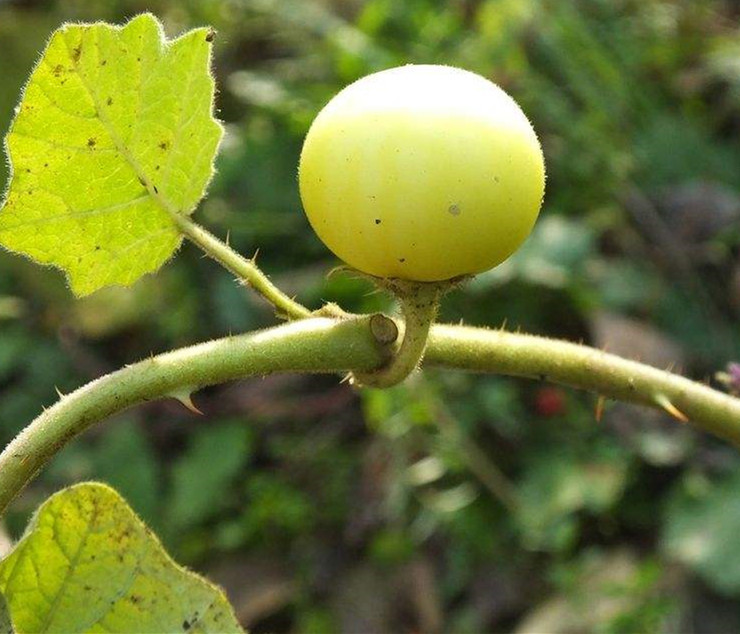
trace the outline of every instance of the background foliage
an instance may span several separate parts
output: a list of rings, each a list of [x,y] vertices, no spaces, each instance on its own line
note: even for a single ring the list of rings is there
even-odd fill
[[[7,535],[16,538],[31,509],[58,487],[86,478],[102,479],[117,488],[160,535],[172,556],[223,584],[241,620],[255,632],[454,631],[734,631],[740,629],[740,551],[734,539],[740,529],[740,459],[735,450],[652,412],[610,403],[596,424],[594,397],[535,382],[428,371],[402,387],[358,394],[332,377],[276,376],[208,390],[195,397],[206,418],[192,415],[175,402],[153,403],[94,430],[61,454],[7,516]],[[549,170],[547,201],[535,234],[515,258],[446,299],[442,319],[532,331],[586,342],[706,379],[740,356],[740,171],[740,6],[731,0],[407,0],[194,0],[182,2],[7,0],[0,5],[0,131],[5,132],[23,82],[50,32],[65,20],[120,22],[146,9],[161,17],[170,36],[204,23],[215,26],[219,116],[228,127],[211,193],[195,217],[248,256],[259,247],[261,264],[281,287],[314,305],[328,299],[358,311],[387,306],[363,281],[326,273],[334,264],[300,212],[295,173],[302,138],[315,114],[337,89],[368,72],[411,61],[460,65],[494,79],[518,99],[541,136]],[[5,442],[57,395],[116,367],[169,348],[273,323],[271,311],[188,245],[177,260],[129,290],[107,289],[75,302],[60,275],[8,254],[0,254],[0,438]]]

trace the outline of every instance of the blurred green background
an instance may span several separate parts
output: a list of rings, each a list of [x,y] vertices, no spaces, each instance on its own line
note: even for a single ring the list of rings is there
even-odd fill
[[[740,457],[735,449],[652,411],[610,403],[597,423],[594,396],[531,381],[428,371],[398,389],[357,393],[334,377],[274,376],[206,390],[194,398],[206,416],[193,416],[176,402],[149,403],[90,431],[66,449],[17,502],[5,527],[16,538],[31,512],[49,493],[71,482],[92,478],[113,483],[158,533],[174,557],[224,585],[242,622],[256,632],[740,632]],[[297,196],[296,165],[303,136],[316,113],[338,89],[364,74],[406,62],[456,64],[495,80],[519,101],[541,137],[549,167],[545,206],[534,235],[515,257],[446,298],[442,319],[525,330],[589,343],[706,381],[740,355],[740,3],[735,0],[201,0],[140,2],[136,0],[0,1],[0,131],[6,132],[19,92],[50,32],[65,20],[120,22],[146,9],[161,17],[170,36],[206,23],[216,28],[214,69],[219,87],[218,115],[227,125],[216,178],[196,218],[248,256],[260,250],[260,263],[280,287],[312,306],[333,300],[352,310],[388,309],[389,304],[363,281],[328,272],[336,263],[309,230]],[[121,365],[178,346],[275,323],[269,308],[188,244],[161,272],[128,289],[107,289],[81,301],[70,296],[61,273],[0,253],[0,441],[6,442],[57,396]]]

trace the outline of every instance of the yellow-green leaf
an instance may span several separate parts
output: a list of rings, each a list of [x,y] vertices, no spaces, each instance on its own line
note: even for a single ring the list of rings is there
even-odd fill
[[[25,535],[10,555],[0,563],[0,591],[5,597],[13,625],[17,631],[26,633],[55,632],[75,633],[80,632],[242,632],[228,603],[219,589],[173,562],[157,540],[117,493],[108,486],[96,483],[84,483],[59,492],[42,505],[30,523]]]
[[[156,17],[144,13],[120,28],[102,23],[65,25],[55,32],[30,78],[5,143],[13,174],[0,216],[0,243],[37,261],[65,269],[73,292],[83,296],[109,284],[130,285],[143,275],[160,267],[175,251],[182,240],[172,218],[174,214],[190,214],[203,196],[213,172],[213,161],[223,130],[213,116],[214,83],[210,71],[211,31],[201,27],[168,42]]]

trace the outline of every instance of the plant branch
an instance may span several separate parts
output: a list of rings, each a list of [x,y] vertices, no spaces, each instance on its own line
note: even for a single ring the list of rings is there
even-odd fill
[[[377,343],[370,324],[378,315],[338,321],[325,318],[306,319],[249,334],[224,338],[152,357],[102,377],[61,398],[56,404],[43,412],[14,439],[0,455],[0,516],[22,488],[66,443],[95,423],[134,405],[160,398],[171,397],[178,399],[204,386],[252,376],[262,376],[277,372],[345,372],[349,365],[369,371],[386,361],[389,351],[386,343]]]
[[[376,315],[345,319],[312,318],[245,335],[229,337],[157,356],[130,366],[92,382],[65,397],[34,420],[0,453],[0,516],[23,487],[63,445],[91,425],[136,404],[168,396],[179,397],[202,386],[273,372],[345,372],[351,370],[369,372],[388,361],[391,344],[385,337],[379,343],[377,332],[393,332],[394,328],[378,328],[377,319],[387,319]],[[426,353],[426,363],[442,367],[529,377],[589,390],[608,398],[646,405],[686,417],[696,426],[721,437],[740,447],[740,400],[682,377],[581,345],[527,335],[449,325],[435,325],[431,327]]]
[[[242,282],[251,287],[274,305],[278,312],[290,319],[303,319],[311,316],[311,311],[286,295],[270,281],[268,277],[260,270],[253,259],[247,259],[199,225],[183,214],[170,214],[174,221],[183,235],[205,252],[208,256],[215,260],[239,278]]]
[[[495,330],[438,324],[432,327],[425,359],[428,364],[477,372],[487,372],[526,377],[557,383],[589,391],[610,399],[639,404],[666,411],[681,422],[690,422],[702,429],[723,438],[740,448],[740,400],[699,383],[669,372],[583,345],[541,337]]]

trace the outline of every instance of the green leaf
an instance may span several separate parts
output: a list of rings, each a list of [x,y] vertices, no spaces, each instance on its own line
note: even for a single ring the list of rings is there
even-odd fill
[[[13,174],[0,217],[0,242],[8,248],[66,271],[73,292],[82,296],[108,285],[128,285],[160,267],[176,250],[182,240],[173,219],[178,214],[190,214],[201,199],[213,172],[213,160],[223,129],[212,116],[214,84],[209,68],[211,49],[209,29],[195,29],[170,42],[165,39],[160,23],[150,14],[139,15],[121,28],[105,24],[67,24],[55,32],[30,78],[5,143]]]
[[[232,611],[221,591],[198,576],[180,567],[172,561],[155,538],[113,489],[99,483],[85,483],[68,488],[53,496],[42,505],[30,523],[26,533],[10,555],[0,563],[0,590],[5,596],[14,627],[23,632],[242,632]]]

